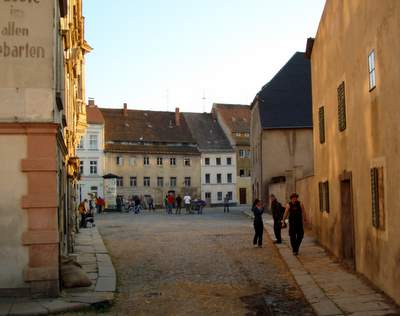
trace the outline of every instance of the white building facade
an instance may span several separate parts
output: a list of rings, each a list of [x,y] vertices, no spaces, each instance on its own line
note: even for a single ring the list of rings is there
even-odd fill
[[[202,199],[206,201],[208,205],[219,205],[224,203],[225,196],[228,195],[230,204],[237,204],[236,187],[237,176],[236,171],[236,154],[233,152],[204,152],[201,156],[201,193]]]
[[[89,198],[89,194],[104,197],[104,183],[103,179],[104,171],[104,120],[102,117],[101,113],[91,100],[89,100],[89,106],[87,107],[88,127],[85,135],[81,137],[80,145],[78,145],[77,152],[80,162],[80,180],[78,186],[78,192],[77,197],[79,201]]]

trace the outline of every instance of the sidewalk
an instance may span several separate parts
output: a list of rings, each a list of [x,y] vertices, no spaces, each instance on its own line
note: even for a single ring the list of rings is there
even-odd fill
[[[115,271],[107,250],[104,245],[103,241],[96,227],[93,228],[81,229],[79,234],[77,234],[76,239],[75,253],[72,254],[81,265],[85,272],[87,272],[92,282],[92,286],[83,288],[65,289],[59,298],[51,299],[34,299],[34,300],[6,298],[0,298],[0,316],[35,315],[45,315],[69,311],[74,311],[88,308],[94,306],[111,304],[114,298],[114,293],[116,289],[116,276]]]
[[[275,244],[282,257],[286,262],[290,271],[307,299],[313,308],[316,314],[321,316],[340,315],[367,316],[396,315],[400,315],[400,309],[392,303],[382,294],[374,289],[359,277],[355,274],[347,271],[338,263],[331,258],[322,247],[318,245],[315,239],[306,233],[303,240],[298,257],[294,256],[290,247],[290,243],[288,233],[288,229],[283,229],[282,234],[283,244]],[[264,219],[265,229],[271,239],[275,241],[272,216],[268,214],[264,214]],[[243,211],[247,215],[253,218],[253,214],[249,211]]]

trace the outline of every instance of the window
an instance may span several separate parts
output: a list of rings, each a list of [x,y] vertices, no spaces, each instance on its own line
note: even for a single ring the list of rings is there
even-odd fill
[[[116,164],[119,165],[123,165],[123,157],[119,156],[117,156],[116,159]]]
[[[228,193],[227,191],[228,198],[230,201],[233,200],[233,194],[230,190]]]
[[[190,166],[191,165],[191,161],[190,158],[184,158],[184,166]]]
[[[211,192],[205,192],[205,199],[207,200],[211,200]]]
[[[250,133],[244,133],[245,138],[246,137],[250,137]]]
[[[96,135],[89,135],[89,146],[90,150],[97,150],[98,148],[98,136]]]
[[[144,177],[143,185],[146,187],[150,187],[150,177]]]
[[[92,175],[96,175],[97,173],[97,161],[90,161],[90,174]]]
[[[217,157],[219,158],[216,158],[216,165],[221,165],[221,158]]]
[[[242,136],[243,135],[239,132],[237,132],[234,134],[238,137]]]
[[[222,195],[223,197],[222,192],[217,192],[217,197],[218,201],[222,201]]]
[[[81,136],[80,141],[77,148],[80,149],[84,149],[84,138],[85,137]]]
[[[338,123],[339,131],[344,131],[346,128],[346,113],[345,94],[345,84],[346,83],[342,82],[337,89],[338,101]]]
[[[324,112],[324,108],[323,106],[319,108],[319,132],[320,144],[326,143],[325,142],[325,123]]]
[[[171,166],[175,166],[176,164],[176,158],[172,157],[171,159],[170,157],[170,164]]]
[[[227,181],[228,183],[232,183],[232,175],[233,174],[229,173],[227,175]]]
[[[210,159],[211,158],[207,157],[205,159],[205,165],[210,165]]]
[[[97,191],[98,189],[98,187],[96,186],[91,186],[90,189],[92,191]]]
[[[143,164],[145,165],[149,165],[150,164],[149,161],[149,157],[144,157],[143,160]]]
[[[228,157],[227,159],[226,157],[226,163],[227,165],[231,165],[232,163],[232,158]]]
[[[375,228],[385,229],[384,206],[384,184],[383,180],[384,175],[383,171],[383,167],[375,167],[370,170],[371,178],[371,186],[372,208],[372,223]]]
[[[251,175],[251,171],[249,168],[247,171],[247,176],[250,177]]]
[[[136,162],[136,158],[135,157],[131,157],[130,159],[129,157],[129,164],[130,166],[134,166]]]
[[[218,184],[222,183],[222,175],[221,174],[217,174],[217,182]]]
[[[250,150],[248,150],[240,149],[239,152],[239,157],[243,159],[244,158],[249,158],[250,156]]]
[[[175,177],[170,177],[170,187],[176,187],[177,182],[177,178]]]
[[[80,161],[80,174],[83,175],[84,173],[84,161]]]
[[[132,187],[136,187],[137,185],[137,177],[130,177],[130,186]]]
[[[161,157],[157,157],[157,165],[161,166],[162,164],[163,166],[163,158]]]
[[[244,177],[245,175],[245,170],[244,169],[240,169],[239,171],[239,175],[240,177]]]
[[[319,182],[319,195],[320,211],[322,212],[324,211],[329,212],[329,185],[328,181],[324,181],[326,182]]]
[[[373,49],[368,56],[369,72],[369,89],[371,90],[376,87],[375,67],[375,54]]]
[[[208,184],[210,183],[210,174],[205,174],[205,183]]]
[[[123,185],[123,177],[119,177],[116,179],[117,187],[122,187]]]
[[[191,185],[191,177],[185,177],[184,182],[185,187],[190,187]]]
[[[164,185],[164,178],[162,177],[157,177],[157,186],[159,187],[163,187]]]

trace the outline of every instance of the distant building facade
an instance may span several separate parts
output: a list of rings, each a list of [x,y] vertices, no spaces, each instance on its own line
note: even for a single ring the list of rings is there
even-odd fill
[[[127,198],[138,196],[144,199],[151,196],[157,205],[162,205],[166,194],[170,192],[182,196],[189,193],[193,198],[200,198],[201,189],[200,174],[200,153],[188,127],[184,117],[177,108],[175,112],[129,110],[125,103],[123,109],[101,109],[105,122],[105,174],[114,174],[118,176],[117,183],[117,194]]]
[[[102,113],[95,104],[94,100],[90,99],[86,110],[88,127],[85,134],[81,138],[77,148],[77,153],[80,163],[80,177],[77,194],[78,200],[81,201],[90,197],[89,195],[100,197],[104,197],[103,177],[104,167],[104,119]]]
[[[206,113],[185,113],[184,116],[195,141],[201,154],[201,198],[206,201],[208,205],[222,205],[226,196],[228,196],[230,204],[237,204],[236,181],[237,181],[236,170],[236,155],[230,143],[219,124],[212,114]]]
[[[313,174],[313,137],[311,107],[311,87],[310,64],[304,53],[295,53],[287,63],[262,89],[255,98],[251,106],[251,129],[252,175],[252,185],[254,198],[268,200],[270,193],[274,193],[281,202],[286,202],[290,194],[294,192],[296,179]]]
[[[236,171],[237,175],[236,186],[236,193],[238,204],[251,204],[253,199],[251,185],[251,163],[250,159],[251,155],[250,146],[250,107],[247,105],[213,103],[212,113],[219,123],[234,150],[236,154]]]
[[[337,256],[364,275],[400,304],[400,235],[398,227],[400,221],[399,176],[400,172],[399,155],[400,141],[399,132],[400,68],[397,63],[400,52],[400,1],[381,1],[368,0],[340,1],[330,0],[326,3],[315,40],[308,40],[308,54],[311,58],[314,130],[315,175],[311,193],[316,201],[312,209],[313,228],[320,242]]]
[[[84,37],[84,20],[81,0],[61,1],[0,1],[0,22],[17,21],[7,27],[18,27],[26,34],[21,37],[10,36],[5,32],[1,32],[0,39],[2,46],[0,53],[0,197],[0,254],[1,258],[0,275],[0,297],[11,296],[57,296],[60,291],[60,257],[72,249],[76,214],[76,186],[79,170],[75,149],[86,128],[85,82],[85,54],[91,50]]]

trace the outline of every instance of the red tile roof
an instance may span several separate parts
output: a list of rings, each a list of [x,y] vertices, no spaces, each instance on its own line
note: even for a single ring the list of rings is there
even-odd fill
[[[104,118],[101,112],[97,106],[94,106],[90,105],[86,107],[87,119],[87,123],[92,124],[103,124],[105,123]]]
[[[233,133],[239,132],[244,133],[250,133],[250,125],[251,113],[249,105],[227,104],[214,103],[213,110],[217,111],[231,131]]]

